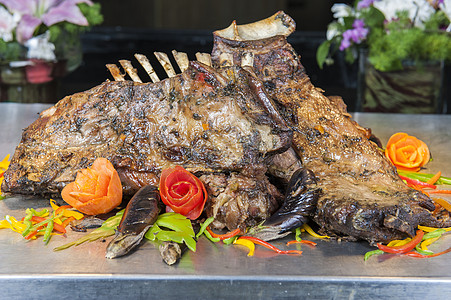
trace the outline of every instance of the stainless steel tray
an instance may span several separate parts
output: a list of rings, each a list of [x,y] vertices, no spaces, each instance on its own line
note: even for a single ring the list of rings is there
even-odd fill
[[[0,299],[42,298],[55,297],[61,299],[122,299],[126,298],[165,299],[246,299],[295,299],[308,298],[331,299],[371,299],[377,297],[447,299],[451,293],[451,254],[429,259],[418,259],[393,255],[374,256],[364,263],[363,256],[365,252],[374,249],[365,242],[333,242],[304,237],[318,242],[317,248],[302,245],[303,256],[278,255],[259,247],[253,257],[246,257],[247,251],[239,246],[214,244],[203,238],[198,242],[197,252],[187,252],[176,266],[167,266],[161,260],[157,251],[151,243],[145,243],[133,254],[117,259],[109,260],[104,258],[106,241],[99,241],[82,245],[58,252],[53,252],[53,248],[80,237],[80,233],[70,232],[66,238],[55,235],[46,247],[41,240],[27,242],[19,235],[9,230],[0,230]],[[353,118],[363,126],[371,127],[384,143],[393,132],[404,131],[425,141],[430,147],[434,160],[428,164],[427,172],[433,173],[439,170],[451,177],[451,115],[408,115],[356,113]],[[12,154],[20,139],[22,128],[28,126],[47,105],[0,103],[0,160],[8,153]],[[13,197],[0,201],[0,219],[8,214],[21,219],[27,207],[48,207],[49,199],[22,197]],[[443,249],[451,246],[451,236],[446,236],[437,243],[437,247]],[[287,238],[273,243],[281,248],[285,248]]]

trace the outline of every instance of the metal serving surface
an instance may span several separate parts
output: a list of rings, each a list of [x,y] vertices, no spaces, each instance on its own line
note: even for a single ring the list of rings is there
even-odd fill
[[[187,252],[176,266],[168,266],[162,262],[157,251],[151,243],[144,243],[134,254],[111,260],[104,258],[106,242],[102,241],[85,244],[58,252],[52,252],[53,248],[80,237],[81,233],[69,232],[67,237],[54,236],[46,247],[41,240],[27,242],[19,235],[9,230],[0,230],[0,298],[10,299],[56,297],[60,299],[147,298],[170,299],[174,298],[195,299],[219,298],[244,299],[292,299],[309,298],[332,299],[368,299],[378,297],[398,297],[444,299],[451,295],[451,255],[446,255],[429,259],[418,259],[393,255],[384,255],[363,261],[364,252],[375,249],[364,242],[334,242],[319,240],[316,248],[302,246],[303,256],[278,255],[258,246],[253,257],[246,257],[247,251],[240,247],[214,244],[203,238],[199,240],[196,253]],[[392,133],[403,131],[416,136],[429,145],[434,158],[426,171],[432,173],[440,170],[447,176],[451,176],[451,115],[405,115],[356,113],[354,117],[362,126],[371,127],[384,144]],[[47,105],[0,103],[0,159],[13,152],[20,139],[22,129],[29,125]],[[20,219],[27,207],[39,208],[48,206],[48,199],[13,197],[0,201],[0,219],[9,214]],[[451,247],[451,236],[446,236],[437,243],[437,250]],[[283,249],[286,239],[273,243]]]

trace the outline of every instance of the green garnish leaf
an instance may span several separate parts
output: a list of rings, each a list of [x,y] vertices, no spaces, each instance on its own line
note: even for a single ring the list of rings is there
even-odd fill
[[[195,234],[190,220],[184,216],[180,214],[171,212],[172,213],[165,213],[159,216],[157,220],[151,228],[147,232],[145,235],[145,238],[151,241],[170,241],[180,243],[185,243],[189,249],[195,252],[196,250],[196,241],[194,240]]]

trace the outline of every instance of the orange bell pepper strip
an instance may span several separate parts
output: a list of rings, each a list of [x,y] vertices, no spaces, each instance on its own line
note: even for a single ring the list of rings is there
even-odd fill
[[[449,248],[443,251],[428,255],[424,255],[414,251],[408,252],[403,254],[413,257],[420,258],[426,258],[435,257],[451,252],[451,248]]]
[[[427,181],[425,182],[432,185],[433,185],[440,179],[441,175],[441,171],[438,171],[436,174]]]
[[[437,203],[445,209],[450,212],[451,212],[451,203],[450,203],[447,201],[443,199],[439,198],[433,198],[432,200]]]
[[[312,241],[306,240],[299,240],[301,241],[295,240],[290,240],[292,241],[288,241],[286,245],[288,246],[294,244],[307,244],[312,246],[316,246],[318,244]]]

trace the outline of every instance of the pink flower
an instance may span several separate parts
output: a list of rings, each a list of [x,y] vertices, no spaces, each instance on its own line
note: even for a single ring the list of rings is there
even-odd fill
[[[87,20],[81,12],[77,5],[79,3],[86,3],[90,5],[94,4],[89,0],[0,0],[0,4],[4,5],[12,12],[19,13],[22,17],[17,27],[17,40],[22,44],[32,37],[35,30],[41,24],[48,26],[65,21],[81,26],[85,26],[89,25]]]
[[[361,0],[357,5],[357,9],[359,9],[359,10],[364,8],[368,8],[369,6],[373,5],[374,2],[378,0]]]

